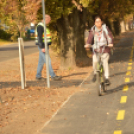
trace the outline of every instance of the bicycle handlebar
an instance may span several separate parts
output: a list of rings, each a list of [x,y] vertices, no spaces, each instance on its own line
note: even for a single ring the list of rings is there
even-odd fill
[[[106,47],[110,47],[106,45],[105,45],[97,47],[96,48],[93,44],[91,47],[93,49],[93,53],[94,52],[100,52],[100,48],[102,50],[101,53],[102,54],[103,54]],[[96,50],[97,51],[95,51],[95,50]]]

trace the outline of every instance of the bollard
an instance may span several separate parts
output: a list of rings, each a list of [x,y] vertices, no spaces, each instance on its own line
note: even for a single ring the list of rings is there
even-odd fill
[[[21,89],[25,89],[26,85],[26,78],[25,80],[26,76],[25,73],[25,68],[24,55],[24,46],[23,39],[22,38],[18,38],[19,49],[19,53],[20,65],[21,81]]]

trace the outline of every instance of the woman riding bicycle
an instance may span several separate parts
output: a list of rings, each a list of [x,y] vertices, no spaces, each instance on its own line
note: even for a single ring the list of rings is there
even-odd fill
[[[94,82],[96,81],[97,65],[98,61],[97,54],[98,52],[101,53],[103,48],[104,48],[104,49],[103,53],[101,57],[103,64],[104,70],[105,82],[106,84],[110,84],[109,77],[109,71],[108,62],[110,55],[110,48],[114,47],[113,46],[113,36],[111,32],[105,24],[102,24],[102,20],[100,16],[96,16],[98,17],[95,17],[95,24],[91,29],[89,32],[89,34],[87,42],[85,46],[86,50],[87,49],[91,48],[91,45],[93,45],[93,63],[94,75],[92,81]]]

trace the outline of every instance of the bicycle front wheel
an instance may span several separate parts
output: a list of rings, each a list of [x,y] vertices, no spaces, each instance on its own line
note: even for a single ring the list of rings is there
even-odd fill
[[[101,73],[97,72],[96,77],[97,77],[96,82],[96,88],[99,96],[103,95],[102,94],[103,86],[101,82],[100,74]]]
[[[103,84],[103,91],[106,92],[107,90],[107,85],[105,83],[101,83]]]

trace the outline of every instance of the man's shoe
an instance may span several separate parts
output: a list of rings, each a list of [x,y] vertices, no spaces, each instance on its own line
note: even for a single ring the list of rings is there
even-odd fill
[[[97,81],[96,80],[96,74],[94,74],[92,81],[93,82]]]
[[[60,76],[55,76],[51,78],[51,79],[56,81],[61,80],[62,77]]]
[[[108,78],[107,80],[106,78],[105,83],[105,84],[110,85],[111,84]]]
[[[36,80],[39,81],[45,81],[46,79],[42,77],[37,78],[36,76]]]

